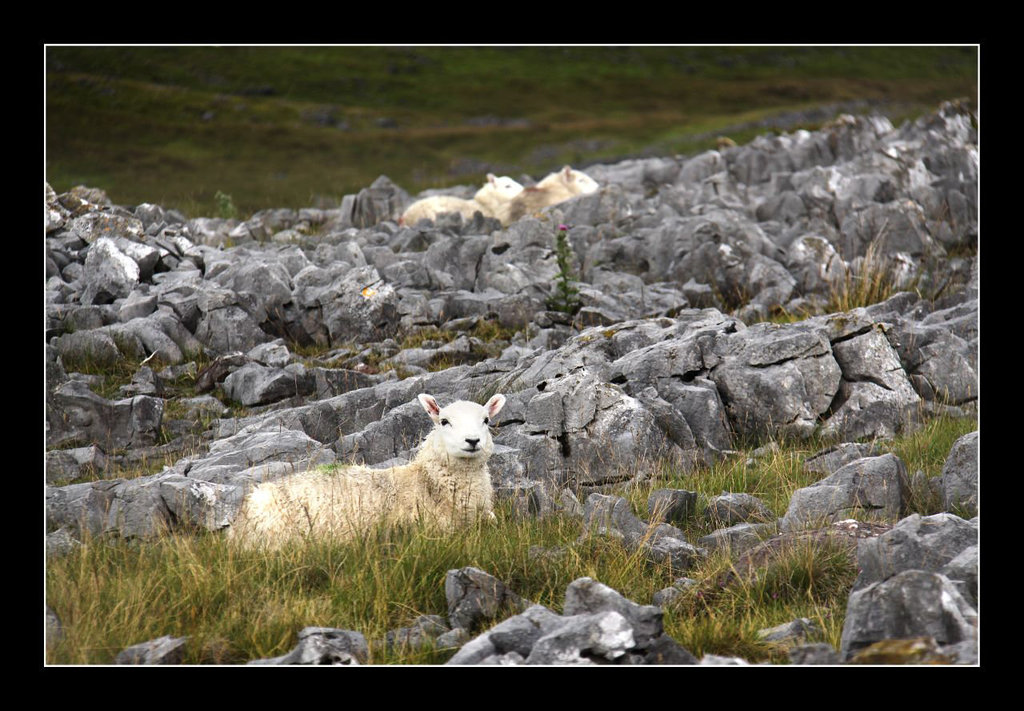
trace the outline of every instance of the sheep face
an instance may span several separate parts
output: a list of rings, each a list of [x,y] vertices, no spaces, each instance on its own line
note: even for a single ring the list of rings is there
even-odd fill
[[[560,183],[574,195],[594,193],[599,189],[599,184],[592,178],[582,171],[572,169],[568,164],[560,170],[547,176],[537,184],[537,188],[548,188]]]
[[[487,176],[488,182],[475,194],[475,199],[479,200],[482,198],[487,199],[491,197],[503,200],[510,200],[523,191],[525,187],[507,175],[498,177],[488,172]]]
[[[507,176],[497,177],[489,173],[487,177],[489,181],[474,195],[474,200],[489,210],[493,215],[497,215],[513,198],[523,192],[524,188],[520,183]]]
[[[484,406],[468,401],[458,401],[442,408],[432,396],[423,393],[417,397],[424,409],[435,423],[435,429],[431,435],[439,442],[450,456],[469,459],[490,456],[493,446],[490,430],[490,420],[502,409],[506,398],[500,394],[493,396]]]

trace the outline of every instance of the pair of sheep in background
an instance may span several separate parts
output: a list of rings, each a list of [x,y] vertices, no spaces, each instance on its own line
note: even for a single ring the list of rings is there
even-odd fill
[[[392,526],[415,522],[447,532],[481,517],[493,520],[491,479],[487,463],[493,449],[491,422],[507,401],[504,395],[496,394],[483,405],[461,400],[442,408],[432,396],[422,393],[417,399],[435,424],[410,463],[378,470],[359,465],[327,467],[302,472],[256,486],[247,497],[227,534],[245,546],[263,545],[272,548],[301,539],[350,538],[373,529],[376,525]]]
[[[408,207],[398,222],[404,225],[414,225],[422,219],[433,221],[440,215],[446,213],[459,213],[467,222],[479,211],[486,217],[496,218],[505,226],[523,217],[534,213],[545,207],[557,204],[578,195],[593,193],[600,187],[591,177],[567,165],[560,170],[548,175],[534,186],[527,188],[508,176],[498,177],[488,173],[486,182],[470,200],[446,195],[431,196],[419,200]]]

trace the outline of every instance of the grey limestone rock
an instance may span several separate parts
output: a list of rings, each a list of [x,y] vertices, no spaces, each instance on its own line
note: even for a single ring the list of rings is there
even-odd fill
[[[95,394],[87,385],[79,381],[69,380],[56,386],[47,401],[47,441],[49,446],[58,446],[75,443],[85,446],[93,443],[105,451],[128,446],[153,445],[159,434],[165,405],[161,399],[143,395],[112,401]]]
[[[243,429],[235,434],[216,439],[205,454],[193,458],[188,465],[189,478],[225,484],[233,482],[233,476],[247,471],[251,477],[262,479],[286,473],[296,473],[312,466],[332,463],[337,460],[334,451],[324,444],[313,439],[301,431],[287,429],[249,430]],[[276,463],[282,465],[276,470],[270,466]],[[260,475],[261,467],[266,470],[266,474]]]
[[[880,517],[892,520],[897,519],[903,511],[909,491],[909,480],[903,462],[892,453],[879,456],[860,459],[842,467],[826,478],[794,492],[787,510],[780,522],[781,531],[793,531],[823,523],[832,523],[849,518]]]
[[[978,619],[977,613],[948,579],[939,573],[912,569],[902,571],[883,581],[874,583],[851,593],[844,622],[840,654],[844,661],[849,660],[854,654],[876,642],[886,640],[931,637],[940,645],[953,645],[976,640]]]
[[[68,554],[82,544],[75,537],[73,532],[68,526],[64,526],[46,535],[46,556],[62,556]]]
[[[980,550],[979,545],[970,545],[964,549],[951,560],[940,568],[938,572],[947,577],[961,592],[969,603],[977,609],[979,597],[979,562]]]
[[[573,582],[567,589],[564,615],[559,615],[540,605],[533,605],[497,624],[464,644],[447,663],[451,665],[486,664],[571,665],[612,664],[693,664],[697,659],[662,632],[660,608],[636,604],[588,577]]]
[[[526,660],[526,664],[561,665],[609,663],[624,657],[635,644],[632,627],[623,615],[613,610],[605,610],[600,612],[569,615],[557,629],[538,639],[534,644]]]
[[[451,632],[443,617],[439,615],[420,615],[411,626],[386,631],[384,643],[387,648],[401,648],[418,649],[431,644],[436,644],[437,639],[447,633]]]
[[[769,628],[762,629],[757,631],[757,638],[769,642],[793,642],[803,639],[810,633],[820,631],[820,627],[815,622],[808,618],[800,618]]]
[[[315,381],[302,364],[297,363],[283,367],[270,367],[251,362],[227,375],[223,382],[223,388],[226,396],[232,400],[246,406],[262,405],[297,396],[311,394],[314,390]]]
[[[82,366],[101,367],[109,367],[126,360],[109,331],[101,328],[82,331],[76,331],[60,335],[53,339],[52,344],[64,363],[73,368]]]
[[[849,275],[849,266],[827,238],[817,235],[809,234],[794,240],[787,248],[785,263],[796,281],[796,287],[804,294],[816,292],[826,294]]]
[[[227,304],[221,307],[204,310],[195,331],[195,336],[209,352],[220,355],[240,350],[246,352],[257,345],[271,340],[271,336],[260,328],[260,320],[242,306],[233,304]]]
[[[538,639],[558,628],[565,622],[563,617],[540,605],[531,605],[521,612],[502,621],[477,637],[465,643],[446,664],[459,665],[485,663],[488,658],[506,654],[516,654],[525,659],[530,653]]]
[[[668,523],[681,523],[695,513],[697,504],[697,492],[675,489],[654,489],[648,497],[648,514],[651,519]]]
[[[75,480],[85,473],[98,473],[107,467],[107,459],[102,450],[94,444],[86,446],[60,450],[51,450],[46,453],[46,483]]]
[[[131,646],[119,652],[115,659],[114,664],[181,664],[183,656],[184,648],[188,637],[174,637],[169,635]]]
[[[877,456],[882,453],[877,443],[846,442],[831,446],[807,458],[804,463],[804,469],[809,472],[821,474],[828,476],[848,463],[870,456]]]
[[[298,644],[288,653],[279,657],[248,661],[250,665],[328,665],[337,666],[358,665],[367,661],[369,653],[367,641],[362,633],[350,630],[320,627],[306,627],[298,633]]]
[[[476,568],[468,567],[448,572],[445,579],[445,593],[448,604],[448,620],[452,628],[460,627],[469,630],[477,628],[486,621],[493,619],[503,611],[511,610],[522,611],[529,607],[530,603],[507,588],[503,582]]]
[[[361,190],[354,196],[345,196],[341,207],[343,211],[350,210],[349,215],[350,224],[357,227],[371,227],[385,220],[396,220],[404,208],[411,200],[409,194],[393,183],[387,176],[381,175],[368,187]]]
[[[939,572],[968,547],[977,545],[979,538],[977,522],[967,521],[948,512],[927,516],[913,514],[901,520],[890,530],[875,538],[861,539],[858,543],[857,559],[860,572],[854,585],[854,590],[885,580],[902,571],[911,569]]]
[[[227,528],[238,513],[243,503],[245,490],[242,485],[221,484],[172,475],[159,480],[160,494],[167,508],[172,514],[175,525],[182,529],[196,528],[215,531]]]
[[[762,322],[731,335],[718,350],[721,360],[710,372],[709,377],[718,386],[732,425],[740,432],[758,434],[781,432],[798,436],[808,435],[815,430],[819,417],[828,411],[840,386],[842,371],[833,354],[829,339],[819,330],[799,324],[784,327]]]
[[[85,287],[82,296],[82,303],[93,304],[101,304],[112,303],[115,299],[128,296],[139,282],[140,272],[138,264],[118,248],[114,241],[105,237],[100,237],[90,247],[85,260]]]
[[[706,517],[714,521],[727,525],[773,521],[775,517],[762,500],[749,494],[741,493],[724,492],[720,495],[711,498],[704,513]]]
[[[705,551],[687,542],[682,531],[669,524],[656,522],[646,523],[633,514],[628,501],[622,497],[595,493],[588,496],[584,504],[583,517],[584,531],[580,538],[590,535],[608,536],[622,541],[627,548],[642,550],[649,559],[657,562],[670,561],[675,570],[685,570],[689,568],[705,555]]]
[[[775,523],[751,523],[743,522],[724,528],[717,529],[697,540],[698,545],[710,551],[724,549],[729,551],[730,556],[736,557],[758,545],[775,532],[776,527]]]
[[[843,379],[829,415],[824,431],[828,434],[837,433],[847,440],[870,438],[888,438],[904,431],[914,422],[921,399],[909,381],[897,354],[880,328],[873,328],[866,333],[833,344],[833,354],[842,371]]]
[[[563,615],[568,616],[613,611],[623,616],[632,629],[632,640],[630,646],[644,647],[663,633],[662,610],[654,605],[642,605],[629,600],[613,589],[589,577],[584,577],[573,581],[566,589]]]
[[[943,467],[941,478],[944,505],[947,511],[957,506],[967,515],[972,516],[977,514],[979,493],[978,486],[979,467],[978,452],[980,440],[980,433],[976,431],[961,437],[955,442]]]

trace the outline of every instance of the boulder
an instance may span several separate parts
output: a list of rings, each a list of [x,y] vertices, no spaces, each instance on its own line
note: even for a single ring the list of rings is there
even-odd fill
[[[901,520],[890,530],[877,537],[859,540],[857,555],[859,574],[854,584],[855,590],[877,582],[883,581],[902,571],[911,569],[939,572],[968,547],[977,545],[979,538],[978,524],[948,513],[941,513],[929,516],[913,514]]]
[[[504,620],[462,646],[449,661],[451,665],[474,664],[586,665],[597,664],[692,664],[697,660],[662,631],[660,608],[636,604],[610,588],[589,578],[580,578],[567,587],[563,614],[559,616],[541,605],[531,605],[522,612]]]
[[[105,452],[124,447],[153,445],[160,433],[164,407],[164,400],[144,395],[114,401],[108,400],[96,394],[82,381],[70,380],[56,386],[46,403],[47,419],[47,446],[58,447],[74,443],[80,446],[96,445]]]
[[[717,529],[697,540],[697,544],[711,552],[722,549],[727,550],[731,557],[737,557],[757,546],[774,533],[776,527],[774,523],[739,523],[728,527]]]
[[[611,663],[625,656],[635,645],[632,628],[624,616],[612,610],[588,614],[570,615],[557,629],[538,639],[525,660],[525,664],[556,665]]]
[[[794,491],[785,515],[780,521],[780,531],[795,531],[807,527],[849,519],[868,520],[879,517],[892,520],[899,518],[909,494],[909,480],[903,462],[892,453],[874,457],[867,457],[843,466],[831,475],[809,486]]]
[[[302,431],[269,429],[243,429],[235,434],[217,439],[210,446],[207,452],[194,458],[186,464],[189,478],[223,484],[232,484],[247,480],[256,483],[288,473],[296,473],[314,466],[330,464],[337,460],[334,451],[324,444],[311,438]]]
[[[829,416],[823,431],[827,434],[836,434],[847,440],[890,438],[907,429],[915,421],[921,399],[906,376],[897,353],[881,328],[875,327],[865,333],[833,343],[832,352],[842,372],[842,382],[829,411]]]
[[[486,621],[494,619],[502,612],[513,611],[522,611],[530,607],[530,603],[511,591],[501,581],[478,569],[469,567],[448,571],[445,580],[445,593],[448,604],[448,619],[452,628],[460,627],[467,630],[474,630]]]
[[[842,371],[834,356],[828,337],[820,330],[800,324],[784,326],[760,322],[716,342],[716,353],[721,361],[710,370],[708,376],[717,386],[732,425],[739,432],[752,435],[781,434],[808,436],[816,430],[819,418],[828,411],[838,392],[842,377]]]
[[[266,659],[251,660],[247,664],[254,665],[358,665],[367,661],[369,654],[369,649],[365,638],[360,632],[342,629],[319,627],[307,627],[298,632],[298,643],[294,649],[282,656]]]
[[[269,367],[251,362],[227,375],[223,382],[224,393],[228,398],[245,406],[261,405],[292,397],[311,394],[314,390],[315,382],[313,377],[302,364],[297,363],[283,367]]]
[[[659,607],[647,605],[641,605],[629,600],[613,589],[589,577],[584,577],[573,581],[566,589],[563,614],[567,616],[612,611],[617,613],[627,620],[632,631],[633,643],[628,646],[644,647],[663,633],[662,617],[663,613]]]
[[[87,474],[96,474],[101,472],[107,467],[107,459],[102,450],[94,444],[83,447],[76,447],[60,450],[51,450],[46,453],[46,482],[50,484],[63,481],[70,481]]]
[[[941,481],[943,496],[943,504],[947,511],[958,509],[968,516],[977,515],[979,492],[978,486],[979,462],[978,458],[980,435],[976,430],[959,438],[952,447],[942,470]]]
[[[114,660],[114,664],[178,664],[182,663],[184,648],[188,637],[174,637],[169,635],[131,646],[118,653]]]
[[[671,523],[683,523],[688,518],[695,513],[697,502],[697,492],[675,489],[654,489],[648,497],[648,515],[652,521]]]
[[[859,651],[877,642],[920,637],[931,637],[941,646],[976,641],[978,618],[977,613],[948,579],[939,573],[913,569],[902,571],[883,581],[874,583],[851,593],[844,621],[840,653],[842,659],[847,662]]]
[[[740,523],[774,521],[775,517],[762,500],[749,494],[724,492],[720,495],[711,498],[704,513],[705,517],[713,521],[729,525]]]
[[[90,247],[85,260],[85,283],[81,301],[87,304],[111,304],[115,299],[127,297],[138,284],[140,279],[140,272],[138,264],[118,248],[114,241],[106,237],[99,237]]]
[[[757,630],[757,637],[765,642],[784,643],[791,643],[803,639],[810,633],[819,632],[820,628],[815,622],[808,618],[800,618],[773,627]]]
[[[561,626],[564,621],[561,616],[540,605],[530,605],[523,611],[500,622],[479,636],[465,643],[445,664],[454,665],[481,664],[494,657],[510,654],[518,655],[523,661],[528,657],[538,639]]]

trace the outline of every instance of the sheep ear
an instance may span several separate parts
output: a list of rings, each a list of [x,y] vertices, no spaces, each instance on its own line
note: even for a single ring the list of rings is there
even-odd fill
[[[440,407],[435,399],[431,396],[427,394],[418,394],[418,399],[424,409],[431,418],[436,421],[439,417]]]
[[[569,165],[565,165],[562,170],[566,179],[570,179],[572,176],[572,167]]]
[[[492,173],[488,173],[487,176],[488,183],[495,184],[496,182],[497,177]]]
[[[489,400],[485,406],[489,417],[494,417],[503,407],[506,401],[505,395],[500,394],[496,394]]]

